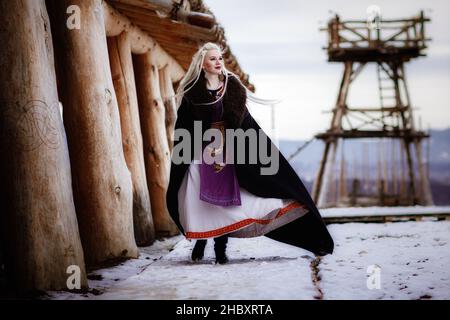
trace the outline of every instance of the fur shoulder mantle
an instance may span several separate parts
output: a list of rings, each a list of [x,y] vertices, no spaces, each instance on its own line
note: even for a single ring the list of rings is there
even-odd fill
[[[227,87],[223,99],[223,109],[224,107],[223,119],[227,124],[227,128],[239,128],[244,118],[248,112],[246,104],[247,98],[246,90],[237,78],[229,73]],[[214,101],[212,96],[207,92],[206,83],[203,71],[195,85],[184,95],[190,105],[194,108],[206,108],[209,106],[203,104]]]

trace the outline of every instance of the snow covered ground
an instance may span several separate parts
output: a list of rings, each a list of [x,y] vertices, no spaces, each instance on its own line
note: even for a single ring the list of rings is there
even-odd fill
[[[89,276],[90,293],[81,294],[58,292],[49,292],[48,299],[226,299],[235,300],[258,299],[444,299],[450,299],[450,221],[430,222],[429,221],[377,224],[350,223],[329,225],[329,229],[336,243],[335,253],[322,258],[316,268],[312,267],[317,261],[310,252],[263,237],[248,239],[230,239],[227,252],[231,262],[225,265],[214,265],[213,241],[208,242],[204,260],[200,262],[190,262],[190,255],[193,244],[180,236],[158,242],[147,248],[142,248],[139,259],[130,260],[116,267],[94,271]]]
[[[320,285],[324,294],[324,299],[450,299],[450,221],[430,222],[406,222],[379,224],[347,223],[330,225],[329,229],[332,234],[336,244],[334,255],[325,256],[319,265],[321,278]],[[368,277],[372,278],[377,272],[380,277],[380,289],[368,289],[367,282]],[[377,266],[378,271],[371,270],[369,266]]]
[[[145,260],[145,248],[140,258],[136,260],[126,262],[122,266],[95,271],[95,275],[100,275],[104,279],[100,281],[89,281],[90,287],[97,288],[105,293],[97,295],[91,293],[83,295],[67,293],[50,293],[52,298],[59,299],[233,299],[311,299],[317,292],[311,280],[310,260],[314,260],[314,256],[307,251],[262,237],[247,239],[229,238],[227,253],[230,259],[229,264],[219,265],[214,263],[213,241],[208,242],[203,260],[199,262],[191,262],[190,256],[193,243],[178,235],[177,242],[172,250],[146,267],[142,260]],[[170,239],[157,245],[164,250],[168,248]],[[139,270],[137,274],[127,277],[127,273],[133,268]]]

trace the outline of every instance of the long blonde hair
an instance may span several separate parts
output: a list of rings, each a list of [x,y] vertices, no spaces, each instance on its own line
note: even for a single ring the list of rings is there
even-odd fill
[[[207,42],[194,54],[188,70],[180,82],[175,96],[176,100],[177,110],[181,103],[184,94],[194,87],[195,84],[198,80],[201,74],[203,64],[206,53],[210,50],[216,50],[222,54],[223,54],[223,50],[216,44],[211,42]],[[253,102],[265,105],[272,105],[278,103],[280,100],[271,100],[258,98],[254,93],[247,89],[242,83],[237,75],[227,69],[223,63],[221,71],[225,78],[224,85],[224,89],[218,99],[209,103],[203,103],[206,105],[214,104],[222,98],[225,93],[227,86],[229,76],[233,76],[237,79],[239,84],[246,90],[247,98]]]

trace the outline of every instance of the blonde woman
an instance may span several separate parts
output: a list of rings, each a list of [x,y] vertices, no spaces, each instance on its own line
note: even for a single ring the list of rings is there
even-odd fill
[[[194,55],[190,67],[178,87],[176,97],[178,110],[174,136],[184,136],[174,143],[169,186],[167,194],[167,205],[172,218],[186,238],[197,240],[191,255],[192,260],[202,260],[207,238],[214,238],[215,244],[216,263],[227,263],[226,247],[228,237],[246,238],[264,235],[270,238],[306,249],[318,255],[332,254],[334,243],[315,205],[299,177],[249,113],[246,104],[248,100],[263,104],[274,102],[260,99],[247,90],[236,75],[226,69],[220,47],[213,43],[205,43]],[[202,141],[200,149],[193,148],[199,132],[203,138],[209,129],[215,129],[215,136],[209,141]],[[242,139],[230,147],[228,131],[254,138]],[[260,158],[263,150],[269,150],[271,160],[276,164],[275,169],[268,173],[268,158]],[[188,148],[180,148],[190,141]],[[245,162],[241,158],[243,151]],[[188,161],[179,161],[182,157]],[[185,137],[189,132],[189,140]]]

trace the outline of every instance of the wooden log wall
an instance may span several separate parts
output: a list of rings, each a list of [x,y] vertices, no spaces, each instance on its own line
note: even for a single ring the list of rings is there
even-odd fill
[[[0,19],[3,23],[0,33],[0,125],[0,148],[2,156],[0,160],[1,193],[0,197],[1,241],[8,277],[14,288],[25,291],[40,290],[67,289],[68,267],[74,265],[79,266],[81,288],[87,288],[86,267],[95,268],[129,258],[135,258],[139,254],[137,245],[150,245],[155,237],[175,235],[178,231],[167,211],[165,198],[168,182],[173,132],[176,115],[175,105],[170,96],[174,92],[172,83],[179,81],[184,73],[183,68],[151,38],[101,0],[11,0],[0,2]],[[82,24],[80,29],[67,28],[67,8],[75,4],[80,10]],[[62,118],[59,107],[59,100],[62,104]]]
[[[11,285],[20,291],[59,289],[66,289],[67,268],[73,264],[80,268],[80,283],[83,288],[87,286],[83,254],[72,192],[69,154],[64,127],[59,111],[55,72],[51,31],[44,0],[31,0],[27,1],[0,1],[0,44],[0,178],[2,239],[8,276]]]
[[[143,139],[143,148],[147,179],[147,183],[149,190],[156,237],[170,236],[178,233],[178,229],[170,217],[167,209],[165,197],[168,185],[171,145],[173,145],[173,134],[176,118],[176,109],[174,100],[168,104],[164,103],[162,99],[174,93],[173,84],[182,78],[184,71],[175,60],[162,50],[158,44],[144,32],[131,23],[129,19],[122,15],[105,2],[103,4],[105,18],[106,32],[107,36],[112,37],[125,33],[129,35],[134,63],[134,70],[138,95],[138,101]],[[164,74],[163,82],[159,80],[160,74]]]

